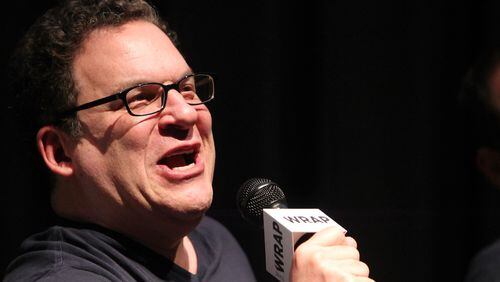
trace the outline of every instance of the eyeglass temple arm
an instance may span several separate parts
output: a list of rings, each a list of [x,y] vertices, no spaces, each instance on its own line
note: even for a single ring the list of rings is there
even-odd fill
[[[81,105],[63,112],[60,115],[60,117],[65,117],[78,111],[83,110],[97,106],[103,104],[119,99],[121,99],[122,93],[118,93],[120,94],[114,94],[94,101],[87,103]]]

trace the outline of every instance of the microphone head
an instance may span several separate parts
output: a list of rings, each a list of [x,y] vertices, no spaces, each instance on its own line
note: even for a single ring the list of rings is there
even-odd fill
[[[262,226],[262,216],[264,208],[287,208],[287,204],[285,196],[283,192],[277,184],[270,180],[263,178],[251,178],[242,184],[237,194],[237,204],[239,212],[244,219],[259,226]]]

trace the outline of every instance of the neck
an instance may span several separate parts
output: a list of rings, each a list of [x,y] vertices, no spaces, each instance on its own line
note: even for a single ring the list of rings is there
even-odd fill
[[[197,226],[201,219],[201,217],[197,220],[193,221],[188,224],[186,221],[178,222],[164,219],[156,222],[148,222],[137,220],[131,222],[139,223],[132,226],[124,224],[110,226],[103,225],[108,228],[119,232],[141,243],[150,249],[163,256],[169,259],[176,264],[191,273],[195,274],[197,270],[197,256],[193,244],[187,235]],[[130,217],[125,217],[129,223],[131,221]]]
[[[123,214],[124,209],[119,207],[115,209],[108,205],[108,209],[100,209],[96,207],[89,207],[85,204],[77,205],[83,201],[73,201],[57,193],[52,198],[52,206],[57,215],[72,220],[97,224],[106,228],[120,233],[142,244],[157,253],[169,259],[177,265],[194,274],[197,270],[197,259],[194,247],[187,236],[198,225],[204,215],[202,214],[195,216],[192,215],[181,218],[173,218],[157,217],[150,214]],[[83,205],[84,209],[78,208]]]
[[[197,274],[197,256],[193,245],[189,238],[185,236],[177,249],[177,250],[174,262],[175,263],[183,268],[193,274]]]

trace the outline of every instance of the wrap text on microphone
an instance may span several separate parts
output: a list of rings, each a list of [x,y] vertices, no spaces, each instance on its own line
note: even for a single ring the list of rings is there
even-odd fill
[[[329,223],[331,219],[325,216],[316,216],[318,217],[312,216],[283,216],[283,220],[284,219],[292,223]]]
[[[275,268],[278,271],[282,273],[284,270],[283,268],[284,264],[283,258],[284,260],[283,251],[283,246],[282,242],[283,238],[282,236],[283,234],[278,223],[274,221],[273,222],[273,230],[276,232],[273,234],[274,242],[274,246]]]

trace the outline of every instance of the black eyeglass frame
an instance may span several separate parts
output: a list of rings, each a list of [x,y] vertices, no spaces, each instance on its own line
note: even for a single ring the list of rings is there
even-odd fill
[[[212,85],[212,89],[210,97],[206,100],[201,102],[195,103],[187,103],[190,105],[199,105],[204,104],[210,101],[214,98],[214,80],[212,76],[208,74],[200,73],[186,75],[180,79],[176,82],[172,84],[165,84],[154,82],[141,83],[131,87],[125,89],[117,93],[80,105],[65,111],[60,114],[58,118],[64,118],[69,116],[79,111],[87,109],[120,99],[126,107],[128,113],[132,116],[143,116],[152,115],[156,113],[160,112],[165,108],[168,92],[173,89],[181,93],[182,92],[179,88],[181,84],[181,82],[191,77],[199,76],[206,77],[211,81]],[[161,106],[159,109],[153,112],[145,114],[137,114],[133,113],[129,107],[128,103],[126,99],[126,95],[133,89],[148,85],[157,85],[163,87]]]

